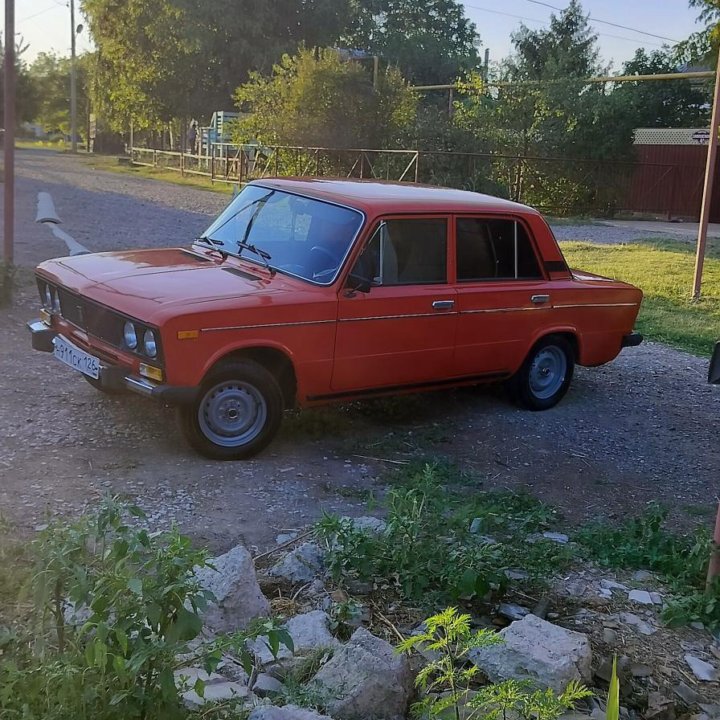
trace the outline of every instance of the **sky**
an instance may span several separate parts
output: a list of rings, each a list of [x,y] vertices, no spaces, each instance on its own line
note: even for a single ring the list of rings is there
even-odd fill
[[[613,70],[620,70],[623,62],[631,58],[638,47],[654,50],[669,41],[637,32],[639,30],[676,41],[681,40],[700,27],[696,23],[697,9],[689,9],[687,0],[583,0],[583,8],[591,17],[591,23],[597,33],[603,62],[612,64]],[[511,47],[511,34],[522,22],[532,29],[547,28],[550,16],[554,11],[548,6],[565,7],[565,0],[501,0],[469,0],[464,4],[467,16],[475,22],[481,38],[482,50],[489,48],[491,61],[497,61],[509,54]],[[53,51],[61,55],[70,54],[70,21],[69,0],[15,0],[16,16],[16,30],[29,46],[23,59],[30,62],[38,53]],[[93,48],[90,37],[85,27],[77,37],[78,52]],[[598,22],[600,20],[627,26],[630,30]],[[77,12],[76,23],[84,23],[82,16]]]

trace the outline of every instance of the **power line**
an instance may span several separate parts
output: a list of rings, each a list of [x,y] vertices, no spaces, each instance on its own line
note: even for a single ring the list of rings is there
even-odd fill
[[[18,25],[45,13],[51,10],[54,10],[56,6],[60,5],[60,3],[55,2],[55,4],[31,15],[25,17],[17,21],[15,25]]]
[[[613,22],[599,19],[588,14],[588,19],[594,22],[611,26],[627,30],[655,38],[671,42],[675,44],[679,43],[680,41],[670,38]],[[563,8],[557,7],[541,0],[526,0],[533,4],[543,6],[563,13]]]
[[[465,7],[480,11],[512,18],[528,22],[532,22],[546,26],[549,25],[548,21],[539,20],[492,9],[466,3],[463,3]],[[637,43],[637,39],[607,33],[599,32],[596,34],[606,37]],[[646,42],[646,45],[651,45],[657,47],[662,47],[662,44],[656,43]]]

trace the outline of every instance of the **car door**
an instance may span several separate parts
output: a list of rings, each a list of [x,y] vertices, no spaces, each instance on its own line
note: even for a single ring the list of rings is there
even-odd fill
[[[531,341],[549,320],[552,309],[550,283],[544,278],[529,228],[519,218],[492,216],[455,217],[455,261],[458,301],[458,331],[453,363],[454,372],[460,376],[504,374],[515,370],[523,360]]]
[[[367,246],[351,272],[351,278],[364,278],[370,281],[368,293],[345,288],[340,291],[332,390],[341,393],[396,386],[421,385],[444,379],[451,370],[457,318],[455,289],[448,283],[449,218],[434,216],[386,218],[375,226]]]

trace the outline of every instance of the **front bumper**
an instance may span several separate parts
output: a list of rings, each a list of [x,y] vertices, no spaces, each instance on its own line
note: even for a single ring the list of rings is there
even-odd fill
[[[197,389],[193,387],[184,387],[153,383],[145,378],[128,372],[125,368],[111,365],[101,362],[98,380],[102,388],[110,390],[127,390],[170,404],[190,404],[196,399]],[[50,328],[41,320],[36,320],[28,323],[28,328],[31,334],[32,348],[44,352],[53,352],[54,347],[53,342],[58,333]]]

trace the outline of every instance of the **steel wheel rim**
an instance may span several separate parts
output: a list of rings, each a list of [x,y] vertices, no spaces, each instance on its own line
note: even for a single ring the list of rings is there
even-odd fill
[[[529,375],[530,388],[534,396],[541,400],[547,400],[554,396],[561,388],[565,380],[567,372],[567,359],[565,354],[558,346],[546,346],[537,352],[532,362]]]
[[[198,410],[198,422],[203,434],[216,445],[224,447],[241,447],[257,438],[266,424],[268,413],[266,400],[260,391],[250,383],[238,381],[226,381],[213,387],[205,394]]]

